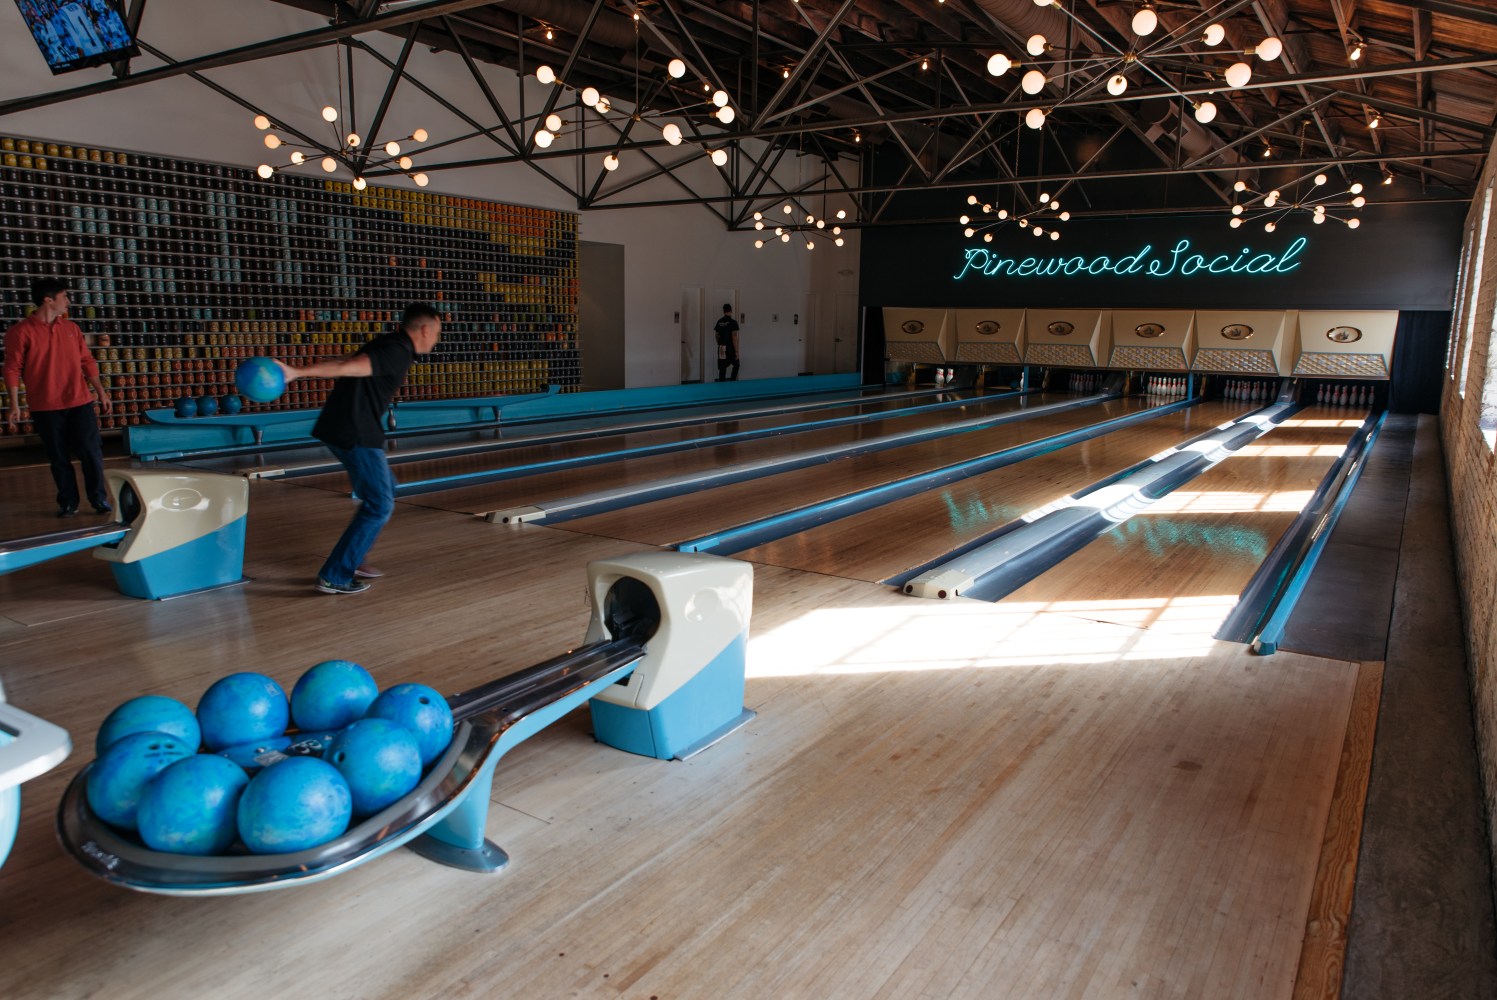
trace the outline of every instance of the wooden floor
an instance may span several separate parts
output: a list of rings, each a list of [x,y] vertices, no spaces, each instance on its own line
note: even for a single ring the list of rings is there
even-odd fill
[[[106,566],[82,554],[0,579],[0,667],[11,701],[72,731],[76,751],[60,768],[25,786],[21,839],[0,877],[0,996],[11,997],[417,997],[844,998],[1291,997],[1358,676],[1358,665],[1282,653],[1264,660],[1200,634],[1096,621],[1058,610],[915,600],[862,580],[759,564],[747,700],[760,715],[749,727],[686,764],[640,759],[592,742],[583,710],[520,746],[498,769],[489,833],[515,860],[496,878],[461,874],[400,851],[318,886],[253,896],[188,901],[135,894],[92,880],[56,846],[51,822],[63,785],[88,760],[98,723],[113,704],[136,693],[161,692],[193,702],[217,675],[259,669],[290,685],[307,665],[334,655],[362,661],[383,684],[412,679],[455,691],[559,653],[582,638],[584,564],[641,546],[572,530],[487,524],[463,514],[402,504],[372,559],[390,574],[365,595],[340,599],[312,594],[309,580],[349,512],[349,501],[330,492],[259,480],[252,485],[247,587],[162,603],[132,602],[114,592]]]

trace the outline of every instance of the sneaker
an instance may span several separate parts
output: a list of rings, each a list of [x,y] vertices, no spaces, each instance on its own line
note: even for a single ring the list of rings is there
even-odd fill
[[[73,505],[59,508],[57,515],[60,518],[70,517],[77,514],[78,509],[77,505]]]
[[[359,566],[355,571],[355,577],[372,579],[381,577],[385,574],[382,570],[367,564]]]
[[[113,508],[107,501],[99,504],[93,504],[93,508],[94,512],[101,515],[113,513]]]
[[[320,592],[330,594],[356,594],[370,589],[370,584],[355,579],[345,584],[336,584],[319,577],[315,588]]]

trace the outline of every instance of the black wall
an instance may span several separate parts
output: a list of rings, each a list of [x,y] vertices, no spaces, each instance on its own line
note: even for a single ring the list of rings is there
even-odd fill
[[[1261,222],[1230,229],[1227,211],[1208,217],[1150,217],[1071,221],[1060,225],[1061,239],[1037,238],[1010,222],[995,230],[992,244],[964,237],[956,216],[973,210],[955,199],[949,225],[872,227],[863,232],[861,247],[860,300],[866,307],[1047,307],[1068,306],[1121,307],[1450,310],[1466,204],[1366,206],[1356,231],[1332,220],[1317,226],[1302,212],[1280,222],[1275,233],[1265,233]],[[973,271],[957,281],[969,249],[978,248],[1005,260],[1108,257],[1112,264],[1135,255],[1147,245],[1152,248],[1130,274],[1017,275],[1010,272],[989,277]],[[1262,254],[1282,255],[1302,236],[1308,242],[1279,274],[1180,274],[1183,262],[1195,253],[1222,269]],[[1152,261],[1162,273],[1150,276],[1147,264]],[[1174,250],[1184,240],[1190,247],[1176,256]]]

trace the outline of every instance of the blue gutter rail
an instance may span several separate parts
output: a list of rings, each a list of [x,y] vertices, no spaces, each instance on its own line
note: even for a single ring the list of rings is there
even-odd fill
[[[962,462],[896,480],[730,527],[709,535],[680,542],[672,546],[679,551],[728,555],[827,523],[1064,448],[1076,443],[1100,437],[1118,429],[1196,405],[1199,400],[1187,399],[1175,403],[1163,404]]]
[[[442,458],[507,451],[519,448],[541,446],[709,423],[718,423],[830,408],[849,407],[937,394],[949,394],[952,390],[926,389],[909,392],[867,395],[809,403],[695,414],[671,419],[623,424],[601,424],[575,430],[498,440],[445,445],[405,452],[390,452],[387,457],[391,465]],[[241,469],[236,472],[248,478],[296,477],[338,471],[343,467],[336,459],[326,457],[294,463]],[[506,422],[504,428],[539,420]],[[484,429],[477,424],[458,428],[458,430]]]
[[[1242,418],[1182,448],[1145,470],[1090,493],[1082,500],[1053,509],[1034,520],[956,558],[945,561],[905,583],[903,592],[914,596],[944,599],[961,595],[994,602],[1016,590],[1100,536],[1266,433],[1301,408],[1296,403],[1280,403]]]
[[[1266,406],[1227,421],[1170,447],[1159,453],[1100,479],[1064,497],[1038,508],[978,536],[934,558],[881,581],[884,584],[902,589],[906,583],[930,569],[957,558],[1024,526],[1051,510],[1074,505],[1078,501],[1135,474],[1155,467],[1160,462],[1231,426],[1236,421],[1262,412]],[[1183,401],[1190,405],[1203,402],[1203,398]],[[1178,403],[1170,408],[1179,408]]]
[[[1101,394],[988,417],[979,417],[928,428],[743,463],[717,469],[679,475],[613,489],[537,502],[536,504],[487,512],[481,515],[493,523],[513,523],[533,521],[556,523],[698,491],[822,464],[857,455],[881,451],[1101,403],[1116,396],[1112,394]]]
[[[115,522],[100,526],[59,532],[0,542],[0,576],[71,553],[95,548],[124,538],[129,530]]]
[[[956,407],[979,406],[1023,395],[1019,393],[1005,393],[989,396],[951,400],[893,411],[859,414],[659,443],[596,453],[468,472],[398,484],[394,492],[397,498],[521,478],[547,473],[681,452],[876,421],[901,419]]]
[[[1314,495],[1244,589],[1239,601],[1214,637],[1222,640],[1248,643],[1257,655],[1275,654],[1290,617],[1335,526],[1350,499],[1386,419],[1386,413],[1368,417],[1354,435],[1346,450],[1324,477]]]

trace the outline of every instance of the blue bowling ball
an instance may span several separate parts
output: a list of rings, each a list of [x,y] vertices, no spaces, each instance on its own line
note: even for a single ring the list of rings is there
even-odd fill
[[[181,396],[175,402],[175,413],[178,418],[190,418],[197,416],[197,408],[195,400],[191,397],[187,396]]]
[[[94,763],[89,772],[86,785],[86,798],[93,812],[104,821],[118,827],[132,829],[136,827],[138,805],[148,783],[169,765],[193,755],[193,750],[175,737],[159,732],[141,732],[126,736],[111,745]]]
[[[403,727],[384,719],[368,718],[354,722],[336,736],[323,757],[345,777],[351,792],[353,813],[359,816],[372,815],[392,804],[415,788],[421,778],[422,760],[416,737]]]
[[[272,402],[282,394],[286,387],[284,373],[278,365],[269,358],[257,356],[247,359],[236,368],[235,382],[239,392],[253,401],[263,403]]]
[[[223,853],[237,837],[237,811],[240,798],[250,779],[242,768],[222,756],[195,754],[172,763],[158,774],[144,789],[137,812],[138,832],[146,846],[156,851],[192,855],[214,855]]]
[[[210,686],[198,703],[197,714],[206,748],[215,752],[230,746],[280,736],[286,731],[289,719],[289,707],[285,692],[277,682],[261,673],[244,672],[226,676]]]
[[[453,715],[444,698],[432,688],[421,684],[407,683],[393,686],[379,695],[370,707],[366,717],[386,719],[411,731],[416,737],[421,753],[422,767],[428,766],[446,750],[452,739],[454,728]]]
[[[234,415],[241,412],[243,405],[241,397],[236,394],[230,393],[224,396],[220,405],[220,411],[225,414],[230,415]]]
[[[124,702],[110,713],[101,725],[96,737],[95,746],[96,756],[101,756],[106,749],[123,737],[140,732],[161,732],[175,737],[195,752],[201,743],[201,731],[196,717],[186,705],[174,699],[158,695],[145,695]]]
[[[363,717],[379,694],[378,686],[373,677],[359,664],[345,660],[328,660],[314,665],[298,679],[291,694],[291,714],[296,726],[303,731],[340,729]]]
[[[314,757],[292,757],[264,769],[251,780],[239,802],[237,815],[239,835],[250,851],[259,854],[289,853],[315,847],[342,834],[348,827],[353,812],[349,787],[340,772],[329,763]]]
[[[217,751],[218,755],[231,761],[251,775],[289,755],[285,751],[292,742],[292,737],[283,735],[227,747]]]
[[[197,399],[196,404],[196,411],[198,416],[212,416],[217,414],[219,409],[218,401],[215,397],[205,395]]]

